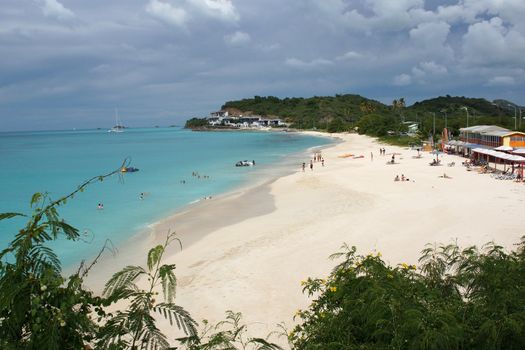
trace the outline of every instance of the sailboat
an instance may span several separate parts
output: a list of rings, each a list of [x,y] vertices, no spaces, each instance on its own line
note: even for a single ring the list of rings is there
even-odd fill
[[[115,126],[108,130],[108,132],[113,133],[120,133],[124,132],[125,127],[120,123],[118,115],[118,111],[119,110],[115,109]]]

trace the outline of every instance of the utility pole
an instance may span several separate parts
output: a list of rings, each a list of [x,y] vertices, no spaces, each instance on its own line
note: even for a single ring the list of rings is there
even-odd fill
[[[517,110],[516,105],[512,104],[513,105],[509,104],[506,106],[511,107],[515,108],[514,109],[514,112],[515,126],[514,130],[517,130]],[[520,112],[521,114],[521,109]]]
[[[465,106],[461,108],[466,111],[467,121],[467,128],[469,127],[469,116],[468,107]],[[467,129],[466,135],[466,142],[468,145],[468,141],[469,133]]]
[[[442,113],[444,113],[445,117],[445,128],[447,128],[447,111],[446,109],[442,109],[441,112]]]
[[[517,109],[515,105],[514,108],[515,116],[514,114],[515,124],[515,129],[513,130],[517,130]]]
[[[433,140],[435,137],[435,112],[432,112],[433,116]]]

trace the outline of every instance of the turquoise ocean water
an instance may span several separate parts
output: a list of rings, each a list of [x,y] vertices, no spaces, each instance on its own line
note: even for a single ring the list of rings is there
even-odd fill
[[[117,245],[154,222],[179,209],[206,196],[213,196],[298,168],[309,148],[332,143],[330,139],[283,132],[193,132],[179,128],[161,128],[157,129],[129,129],[119,134],[111,134],[104,130],[0,133],[0,212],[12,211],[30,214],[29,201],[34,192],[48,192],[52,199],[56,199],[72,191],[85,180],[117,169],[125,157],[131,158],[133,166],[139,168],[139,172],[115,176],[93,185],[58,210],[62,217],[85,234],[84,243],[59,241],[52,244],[66,265],[75,264],[96,254],[108,238]],[[24,222],[20,220],[2,220],[0,224],[0,248],[4,249]],[[256,167],[234,167],[237,160],[256,160]],[[201,180],[191,175],[197,171],[201,176]],[[103,203],[105,209],[97,210],[98,203]],[[141,191],[146,194],[143,200],[139,199]]]

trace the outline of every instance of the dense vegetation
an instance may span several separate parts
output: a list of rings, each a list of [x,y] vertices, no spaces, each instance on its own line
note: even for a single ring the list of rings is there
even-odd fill
[[[436,132],[440,134],[445,125],[455,134],[459,134],[459,128],[467,125],[467,108],[469,115],[469,125],[490,124],[499,125],[510,129],[514,129],[514,107],[520,107],[504,100],[496,100],[492,102],[478,98],[444,96],[415,103],[407,107],[403,98],[396,99],[389,105],[357,95],[346,94],[332,97],[290,98],[280,99],[272,96],[266,97],[255,96],[254,98],[226,102],[221,108],[266,116],[278,116],[291,123],[293,128],[306,129],[319,129],[331,131],[340,131],[351,130],[357,127],[359,132],[374,136],[385,136],[389,130],[398,133],[406,131],[406,126],[409,122],[418,123],[421,137],[426,138],[434,131],[434,123]],[[525,130],[525,123],[522,123],[522,130]]]
[[[471,247],[462,250],[455,245],[426,247],[418,266],[403,264],[393,267],[382,261],[380,253],[364,256],[356,254],[356,248],[345,246],[342,253],[335,254],[333,258],[343,258],[327,279],[309,279],[303,282],[304,291],[313,298],[312,305],[296,314],[300,322],[288,336],[290,347],[299,350],[322,349],[525,349],[525,241],[525,237],[515,251],[508,253],[495,244],[488,244],[481,250]],[[76,273],[67,278],[63,278],[60,261],[47,243],[61,237],[72,240],[79,240],[79,231],[59,217],[57,208],[84,190],[86,186],[120,172],[116,170],[109,174],[91,179],[70,194],[53,202],[47,195],[35,194],[31,200],[33,211],[27,218],[27,224],[14,234],[14,240],[0,254],[0,349],[22,349],[169,349],[171,344],[178,344],[178,348],[191,350],[280,349],[264,338],[248,338],[240,314],[228,311],[226,320],[214,326],[204,322],[201,330],[188,312],[174,303],[176,287],[175,265],[162,263],[164,253],[168,245],[179,240],[168,232],[165,242],[151,249],[148,253],[145,266],[126,266],[109,280],[102,296],[97,296],[83,286],[83,281],[98,257],[89,265],[82,264]],[[178,332],[163,334],[156,326],[157,317],[168,319]],[[0,213],[0,221],[26,215],[18,213]],[[127,307],[109,312],[107,307],[123,301]],[[141,277],[145,283],[136,283]]]
[[[365,256],[357,255],[355,247],[344,246],[344,251],[333,256],[344,258],[327,280],[311,279],[303,282],[305,292],[316,297],[308,309],[298,311],[297,315],[302,321],[289,336],[296,350],[328,349],[525,349],[525,238],[515,251],[507,254],[500,245],[488,244],[480,251],[475,246],[460,250],[457,245],[438,246],[430,245],[424,250],[419,262],[419,266],[403,264],[395,267],[389,266],[381,259],[381,253]]]
[[[187,128],[196,129],[204,127],[206,127],[208,124],[207,120],[204,118],[192,118],[188,120],[187,120],[185,124],[186,129]]]

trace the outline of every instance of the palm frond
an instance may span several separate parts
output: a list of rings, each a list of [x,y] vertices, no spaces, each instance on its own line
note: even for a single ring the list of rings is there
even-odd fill
[[[175,265],[173,264],[168,264],[166,265],[162,265],[159,270],[159,274],[161,281],[162,289],[164,298],[168,303],[172,303],[175,297],[176,293],[177,280],[174,273]]]
[[[137,337],[141,344],[141,349],[150,349],[154,350],[161,349],[165,349],[169,348],[169,344],[165,335],[157,328],[155,324],[155,320],[148,314],[143,316],[143,321],[144,327]]]
[[[26,217],[26,215],[19,213],[11,212],[7,212],[9,213],[0,213],[0,221],[5,219],[9,219],[18,216]]]
[[[189,313],[180,306],[175,305],[170,303],[160,303],[153,307],[153,311],[158,313],[162,315],[165,319],[169,320],[171,326],[175,322],[179,329],[183,330],[185,334],[196,335],[197,333],[197,324],[195,320],[191,317]]]
[[[114,274],[106,284],[103,293],[103,295],[107,297],[111,295],[116,290],[122,288],[126,288],[131,289],[134,282],[138,277],[147,273],[142,267],[138,266],[126,266],[125,268],[118,272]]]
[[[152,271],[155,265],[157,265],[161,258],[164,252],[164,247],[161,245],[157,245],[157,246],[151,249],[148,253],[147,261],[147,265],[149,270]]]
[[[32,207],[33,207],[37,204],[43,199],[44,199],[44,195],[42,193],[36,192],[38,193],[34,193],[30,201],[31,208]]]
[[[32,272],[37,276],[41,276],[46,269],[52,269],[56,274],[60,274],[61,270],[61,263],[58,257],[51,248],[38,244],[37,243],[29,252],[28,257],[32,262]]]
[[[276,344],[268,342],[268,341],[262,338],[251,338],[248,342],[248,344],[255,344],[256,346],[255,350],[282,350],[283,348]]]

